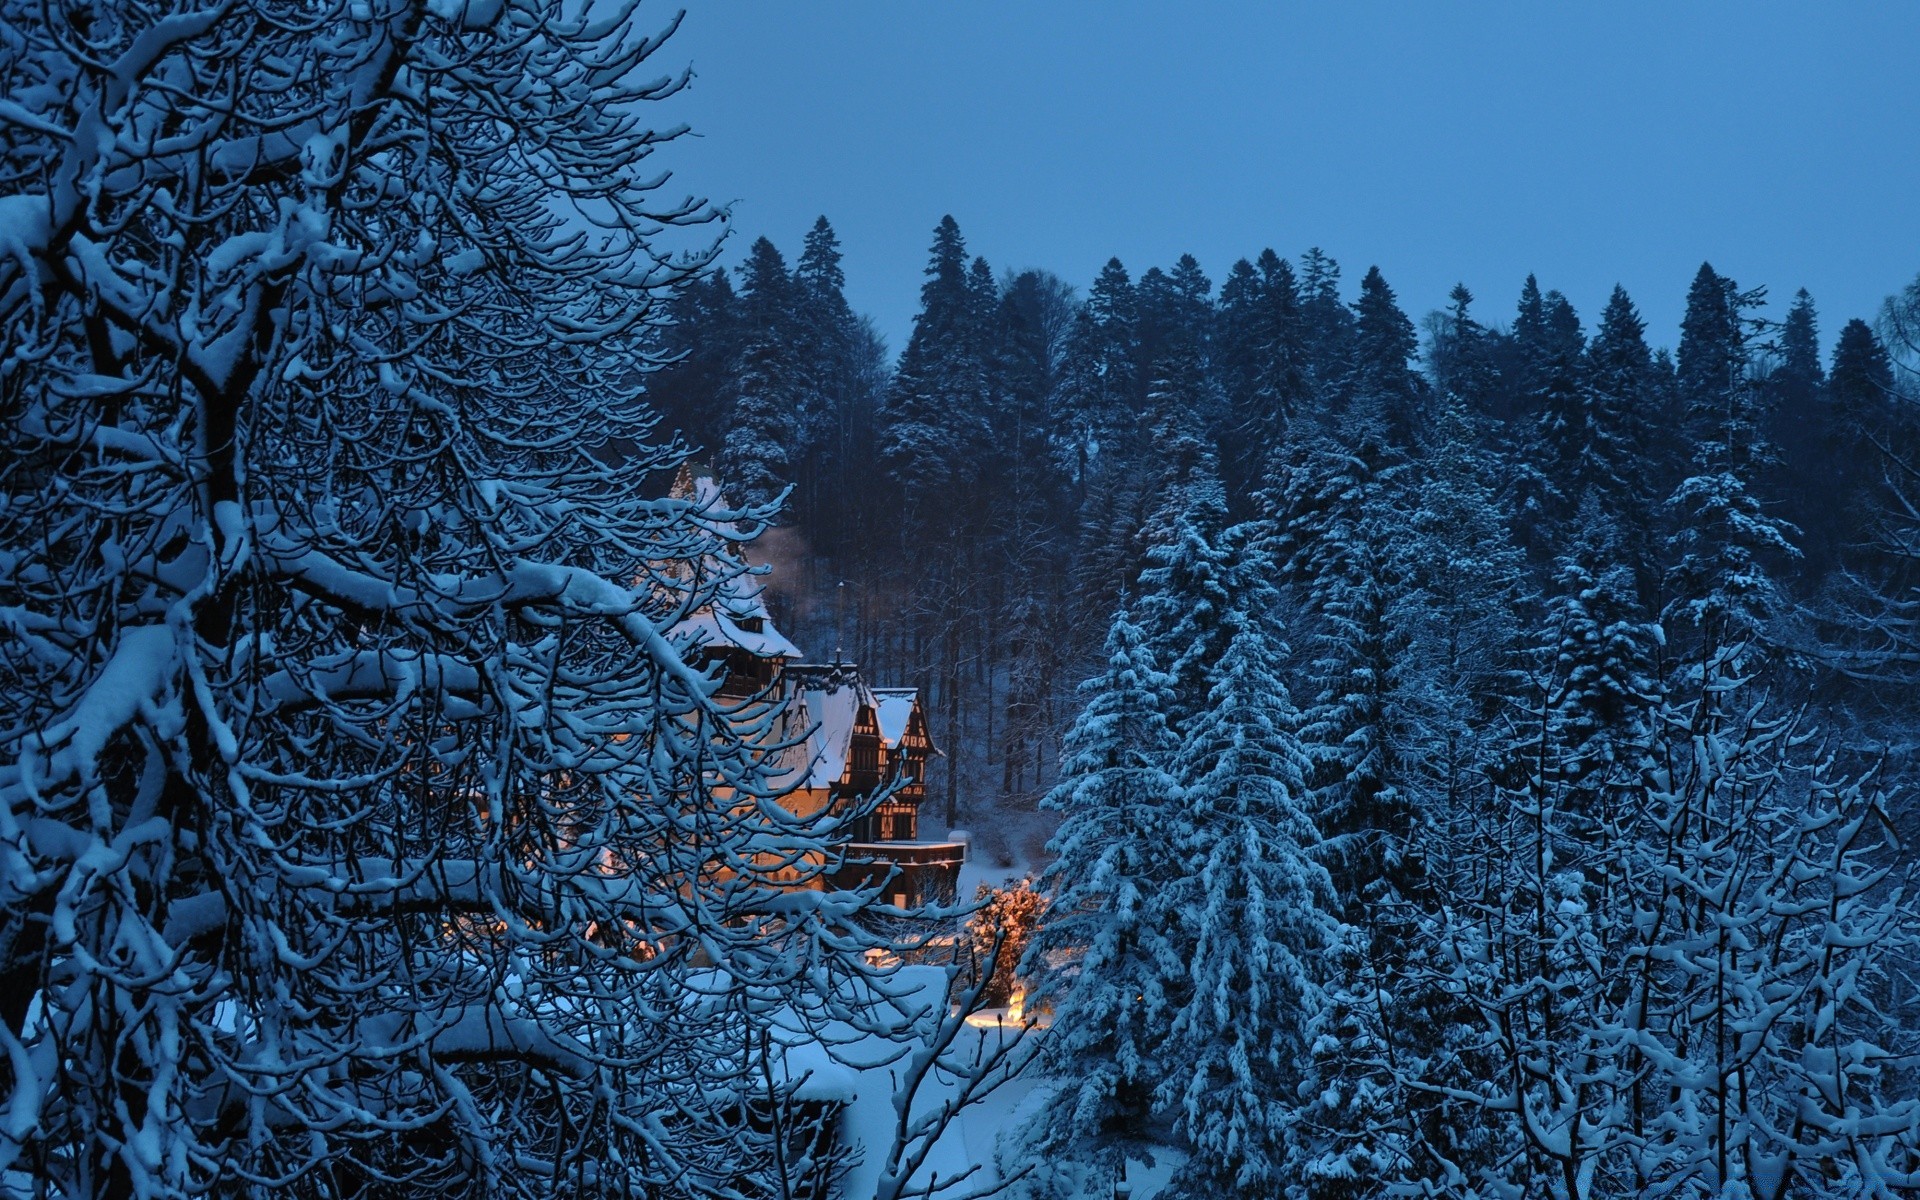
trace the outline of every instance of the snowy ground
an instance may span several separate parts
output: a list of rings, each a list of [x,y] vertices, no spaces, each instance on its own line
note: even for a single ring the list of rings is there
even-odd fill
[[[931,1182],[969,1177],[955,1195],[1002,1182],[1001,1167],[1018,1161],[1019,1132],[1050,1102],[1055,1088],[1031,1070],[1001,1086],[979,1104],[967,1108],[945,1131],[908,1190],[909,1195]],[[851,1197],[872,1195],[898,1120],[893,1097],[901,1073],[898,1064],[857,1067],[858,1049],[839,1054],[846,1071],[835,1078],[847,1095],[842,1134],[854,1148],[859,1160],[843,1184],[842,1194]],[[1013,1035],[1005,1010],[989,1010],[972,1017],[955,1051],[969,1060],[975,1048]],[[1159,1192],[1179,1160],[1178,1154],[1157,1149],[1154,1166],[1133,1162],[1128,1173],[1133,1200],[1149,1200]],[[917,1098],[914,1113],[923,1113],[953,1097],[957,1079],[943,1075],[939,1088]],[[1111,1200],[1104,1188],[1099,1195],[1085,1196],[1083,1200]],[[1028,1036],[1045,1036],[1045,1029],[1031,1029]],[[1065,1192],[1066,1200],[1075,1200],[1081,1193]]]

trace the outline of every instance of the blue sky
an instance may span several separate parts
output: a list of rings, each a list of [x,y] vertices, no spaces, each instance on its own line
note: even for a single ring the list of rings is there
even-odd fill
[[[686,0],[687,21],[657,62],[693,65],[696,85],[669,106],[701,136],[668,149],[678,187],[735,203],[732,259],[763,232],[793,256],[815,215],[826,213],[844,239],[850,301],[877,320],[897,351],[910,326],[932,229],[944,212],[956,216],[972,250],[999,268],[1045,266],[1082,288],[1111,254],[1135,273],[1193,252],[1217,284],[1233,260],[1271,246],[1290,259],[1316,244],[1341,261],[1349,295],[1369,264],[1378,264],[1416,321],[1464,280],[1483,320],[1507,322],[1527,271],[1568,295],[1589,325],[1616,280],[1638,301],[1656,344],[1673,344],[1688,282],[1703,258],[1745,286],[1768,284],[1776,316],[1798,286],[1815,293],[1827,343],[1848,316],[1867,316],[1920,269],[1920,3],[1847,4],[1701,3],[1133,3]]]

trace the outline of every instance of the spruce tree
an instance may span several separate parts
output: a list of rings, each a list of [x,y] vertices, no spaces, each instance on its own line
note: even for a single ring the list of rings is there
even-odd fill
[[[950,511],[954,486],[966,477],[984,441],[987,427],[986,364],[981,307],[984,302],[967,260],[964,241],[957,223],[948,215],[936,230],[912,333],[878,414],[880,459],[915,519],[940,522]]]
[[[1087,702],[1065,737],[1059,780],[1042,803],[1063,816],[1049,849],[1055,856],[1039,882],[1050,898],[1049,915],[1028,946],[1021,973],[1033,981],[1029,1004],[1053,1011],[1052,1027],[1043,1046],[1043,1065],[1063,1088],[1030,1132],[1036,1153],[1084,1162],[1097,1169],[1097,1187],[1116,1174],[1129,1144],[1147,1136],[1154,1092],[1165,1077],[1175,1016],[1189,1001],[1186,949],[1168,909],[1168,891],[1185,869],[1177,839],[1182,799],[1171,768],[1179,745],[1166,721],[1162,705],[1171,680],[1155,666],[1143,632],[1122,608],[1108,629],[1105,670],[1081,688]]]
[[[1403,449],[1412,447],[1424,431],[1426,384],[1409,365],[1418,348],[1413,324],[1399,308],[1393,292],[1376,266],[1370,268],[1363,279],[1358,299],[1354,302],[1353,365],[1349,385],[1348,404],[1362,411],[1378,413],[1389,444]]]
[[[1171,677],[1165,709],[1169,723],[1178,734],[1205,709],[1212,684],[1209,673],[1220,659],[1232,630],[1227,622],[1235,566],[1230,550],[1221,540],[1226,520],[1225,496],[1210,458],[1204,455],[1194,462],[1187,479],[1164,497],[1152,518],[1136,611],[1156,660]]]
[[[1108,260],[1089,291],[1088,299],[1074,323],[1052,404],[1054,435],[1064,472],[1084,491],[1095,473],[1113,460],[1143,392],[1138,365],[1137,296],[1124,267],[1117,258]]]
[[[807,380],[801,364],[794,284],[778,251],[764,236],[754,242],[742,271],[741,315],[746,338],[735,375],[733,413],[719,464],[731,498],[759,507],[779,497],[794,481],[795,469],[803,451],[802,434],[806,419]]]
[[[1244,494],[1262,478],[1285,439],[1290,426],[1307,401],[1302,322],[1292,267],[1269,249],[1260,254],[1258,266],[1243,259],[1237,262],[1222,288],[1214,342],[1214,357],[1225,398],[1224,414],[1215,426],[1215,436],[1221,448],[1232,495]]]
[[[1778,566],[1798,556],[1791,526],[1768,512],[1753,491],[1755,476],[1772,454],[1764,438],[1762,407],[1749,374],[1750,353],[1742,311],[1760,303],[1759,292],[1743,292],[1704,263],[1691,288],[1683,325],[1677,376],[1694,444],[1694,474],[1682,481],[1667,502],[1671,531],[1667,539],[1669,601],[1663,616],[1678,619],[1697,635],[1692,661],[1697,671],[1723,654],[1766,641],[1766,628],[1786,603],[1776,576]]]
[[[1751,378],[1752,356],[1746,312],[1764,303],[1764,289],[1741,291],[1732,279],[1718,275],[1709,264],[1703,263],[1690,286],[1677,357],[1677,383],[1686,414],[1688,436],[1698,449],[1698,462],[1713,470],[1729,471],[1749,480],[1753,468],[1768,461],[1772,450],[1766,441],[1763,399]]]
[[[1310,390],[1323,408],[1333,401],[1352,369],[1354,314],[1340,297],[1340,266],[1316,246],[1300,256],[1299,295],[1302,323],[1304,356]]]
[[[1274,665],[1284,652],[1275,642],[1267,568],[1257,553],[1242,547],[1226,625],[1231,632],[1211,671],[1208,699],[1183,736],[1174,767],[1184,801],[1174,844],[1184,869],[1170,891],[1183,949],[1190,949],[1191,996],[1172,1024],[1161,1094],[1192,1152],[1171,1183],[1173,1195],[1274,1194],[1288,1181],[1286,1137],[1299,1091],[1308,1028],[1323,1003],[1315,971],[1334,934],[1331,881],[1312,853],[1317,836],[1307,809],[1304,754],[1294,733],[1298,719]]]
[[[1525,403],[1548,486],[1544,491],[1542,507],[1557,534],[1564,538],[1564,526],[1580,496],[1593,482],[1591,458],[1596,436],[1604,436],[1597,415],[1589,409],[1591,394],[1580,386],[1585,340],[1577,314],[1565,297],[1556,290],[1543,297],[1540,327],[1533,341],[1515,339],[1525,364],[1527,393]]]
[[[1583,456],[1583,490],[1594,496],[1600,509],[1614,515],[1625,559],[1640,573],[1643,595],[1651,596],[1652,541],[1658,504],[1677,480],[1677,468],[1664,465],[1672,462],[1677,440],[1658,429],[1657,377],[1644,335],[1646,327],[1626,291],[1616,284],[1586,351],[1582,385],[1591,432]]]
[[[734,396],[733,385],[741,349],[740,307],[728,271],[721,267],[687,280],[674,290],[668,306],[670,322],[659,334],[659,354],[670,363],[647,379],[647,401],[660,419],[663,432],[678,435],[694,452],[714,457],[722,449],[728,416]]]
[[[1891,358],[1873,328],[1856,318],[1844,325],[1834,347],[1831,372],[1827,379],[1828,419],[1834,460],[1854,493],[1874,494],[1892,466],[1886,460],[1887,452],[1899,453],[1903,437],[1901,397],[1896,393]]]
[[[1489,332],[1470,312],[1475,297],[1463,283],[1457,283],[1449,293],[1449,307],[1431,320],[1427,364],[1436,386],[1441,392],[1456,395],[1474,412],[1484,417],[1491,416],[1498,383],[1498,373]]]

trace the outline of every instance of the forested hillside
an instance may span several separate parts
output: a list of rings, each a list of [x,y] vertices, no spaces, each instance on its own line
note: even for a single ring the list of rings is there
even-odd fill
[[[1134,274],[1115,259],[1092,281],[1067,281],[1045,271],[999,272],[969,252],[951,217],[936,228],[912,338],[896,355],[845,302],[837,236],[822,217],[791,264],[769,240],[756,240],[735,273],[715,272],[681,290],[665,348],[685,358],[649,382],[654,407],[745,496],[760,501],[791,487],[781,526],[763,541],[783,615],[810,653],[840,652],[884,677],[929,687],[944,760],[931,783],[954,822],[1031,809],[1056,773],[1057,746],[1119,602],[1137,592],[1147,550],[1181,520],[1260,522],[1288,628],[1286,680],[1303,702],[1338,703],[1337,680],[1365,669],[1408,779],[1398,794],[1485,785],[1513,705],[1538,681],[1540,644],[1578,596],[1620,628],[1725,622],[1766,649],[1769,693],[1781,704],[1811,704],[1824,732],[1852,752],[1902,763],[1912,721],[1900,685],[1914,661],[1911,563],[1916,523],[1904,500],[1920,448],[1896,359],[1909,352],[1918,291],[1828,331],[1804,290],[1782,301],[1701,266],[1679,331],[1648,330],[1624,290],[1584,319],[1562,295],[1527,277],[1515,303],[1479,301],[1461,286],[1416,324],[1377,267],[1344,284],[1340,265],[1314,249],[1289,262],[1269,249],[1230,265],[1218,287],[1192,257]]]
[[[1920,283],[1823,343],[1814,299],[1801,290],[1783,304],[1702,264],[1671,350],[1620,288],[1589,318],[1530,276],[1505,314],[1458,287],[1416,326],[1378,267],[1351,289],[1322,252],[1238,260],[1217,288],[1192,257],[1133,275],[1115,259],[1083,290],[1043,271],[995,274],[947,217],[936,230],[913,335],[896,362],[844,300],[834,233],[822,218],[791,270],[771,242],[755,241],[737,280],[718,272],[683,288],[654,402],[748,497],[788,499],[771,544],[774,586],[802,639],[929,689],[945,761],[929,789],[1000,865],[1035,864],[1049,908],[1024,959],[1056,1099],[1016,1143],[1039,1195],[1101,1194],[1125,1162],[1176,1149],[1175,1195],[1880,1195],[1914,1184],[1913,926],[1903,892],[1913,808],[1920,425],[1910,386]]]

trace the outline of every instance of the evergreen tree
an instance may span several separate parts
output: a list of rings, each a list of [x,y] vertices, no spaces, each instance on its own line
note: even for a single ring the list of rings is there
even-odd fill
[[[1090,289],[1087,302],[1074,324],[1052,406],[1056,452],[1070,478],[1085,490],[1097,468],[1096,459],[1115,456],[1143,390],[1137,363],[1139,349],[1136,295],[1124,267],[1117,258],[1109,260]]]
[[[1146,567],[1139,576],[1140,596],[1136,609],[1154,656],[1171,677],[1165,709],[1169,723],[1178,734],[1207,707],[1213,665],[1219,662],[1232,631],[1227,621],[1236,566],[1229,548],[1222,543],[1226,514],[1224,494],[1210,460],[1197,460],[1187,481],[1170,492],[1156,510],[1151,527],[1153,538],[1145,552]]]
[[[1676,472],[1661,463],[1671,458],[1674,439],[1657,437],[1658,395],[1652,358],[1644,338],[1645,326],[1625,289],[1615,285],[1586,353],[1582,384],[1589,434],[1581,457],[1580,488],[1615,520],[1626,560],[1642,573],[1642,595],[1653,594],[1645,573],[1651,566],[1655,511],[1674,481]],[[1575,529],[1576,540],[1586,531]]]
[[[1154,1091],[1165,1077],[1175,1016],[1190,1000],[1186,952],[1169,912],[1167,891],[1186,868],[1177,842],[1182,794],[1170,770],[1178,745],[1161,708],[1171,679],[1156,669],[1143,632],[1122,609],[1106,636],[1106,669],[1082,688],[1087,703],[1066,735],[1058,782],[1042,803],[1063,816],[1049,849],[1055,856],[1039,882],[1050,898],[1048,917],[1030,943],[1020,972],[1033,981],[1030,1003],[1053,1011],[1053,1028],[1043,1046],[1043,1066],[1064,1085],[1030,1134],[1036,1154],[1065,1156],[1094,1166],[1100,1185],[1117,1173],[1128,1143],[1147,1136]]]
[[[1470,410],[1483,416],[1491,416],[1498,383],[1498,373],[1488,330],[1470,314],[1474,296],[1463,283],[1457,283],[1449,293],[1450,308],[1429,318],[1429,339],[1426,357],[1427,366],[1436,388],[1460,398]]]
[[[1677,384],[1685,409],[1689,438],[1698,449],[1695,461],[1707,469],[1731,472],[1750,481],[1752,469],[1768,460],[1772,452],[1764,437],[1766,423],[1760,395],[1751,378],[1752,357],[1746,311],[1763,303],[1764,289],[1741,291],[1732,279],[1718,275],[1709,264],[1703,263],[1690,287],[1677,357]]]
[[[1910,489],[1897,484],[1914,464],[1914,421],[1910,404],[1896,391],[1891,356],[1873,330],[1858,318],[1845,325],[1836,341],[1827,388],[1827,439],[1834,471],[1822,485],[1840,484],[1841,503],[1832,506],[1845,525],[1834,531],[1834,540],[1846,548],[1863,541],[1889,543],[1884,530],[1887,516],[1906,512]],[[1861,564],[1866,555],[1850,554],[1847,560]],[[1905,541],[1897,535],[1891,539],[1896,545]]]
[[[1759,303],[1759,292],[1743,292],[1704,263],[1692,286],[1683,325],[1677,382],[1686,403],[1694,444],[1695,473],[1681,482],[1668,502],[1672,531],[1667,540],[1669,603],[1664,614],[1680,620],[1696,632],[1695,670],[1717,661],[1718,655],[1765,640],[1765,629],[1786,602],[1774,574],[1778,565],[1797,556],[1790,525],[1768,513],[1752,490],[1755,475],[1771,454],[1762,434],[1762,409],[1749,376],[1749,349],[1741,312]]]
[[[1243,259],[1236,263],[1222,289],[1213,351],[1226,403],[1223,418],[1215,425],[1215,437],[1222,449],[1232,495],[1242,494],[1263,477],[1275,454],[1279,452],[1291,423],[1307,403],[1306,364],[1296,281],[1289,264],[1269,250],[1262,251],[1257,267]]]
[[[1781,497],[1784,516],[1804,532],[1805,574],[1814,585],[1833,567],[1839,546],[1853,535],[1835,519],[1848,505],[1833,500],[1847,492],[1855,466],[1838,458],[1838,428],[1824,386],[1825,375],[1819,355],[1817,315],[1811,295],[1803,288],[1798,291],[1780,327],[1774,353],[1765,361],[1763,377],[1756,382],[1765,391],[1770,418],[1769,441],[1778,447],[1778,459],[1763,476],[1769,493]]]
[[[987,425],[986,363],[977,272],[970,272],[961,231],[950,215],[937,226],[912,334],[878,414],[880,460],[902,495],[914,520],[939,521],[951,512],[954,486],[970,472],[984,443]]]
[[[1408,775],[1413,727],[1405,681],[1409,608],[1398,547],[1405,529],[1387,499],[1383,482],[1365,459],[1328,442],[1307,443],[1276,476],[1264,499],[1271,515],[1277,576],[1295,595],[1313,646],[1308,661],[1296,667],[1317,681],[1319,691],[1305,712],[1301,733],[1309,763],[1308,779],[1322,844],[1320,852],[1331,873],[1344,911],[1355,917],[1364,897],[1403,861],[1413,833],[1413,797]]]
[[[1313,967],[1333,940],[1331,881],[1311,852],[1317,837],[1306,806],[1305,759],[1294,732],[1298,720],[1274,665],[1284,651],[1274,643],[1268,570],[1258,554],[1242,546],[1226,621],[1230,634],[1209,675],[1212,681],[1205,708],[1191,720],[1174,763],[1184,803],[1174,846],[1183,864],[1182,876],[1168,889],[1183,949],[1190,948],[1191,997],[1172,1023],[1160,1096],[1174,1112],[1191,1154],[1170,1184],[1175,1195],[1274,1194],[1288,1181],[1286,1138],[1299,1090],[1307,1031],[1323,1003]]]
[[[735,372],[733,413],[719,464],[731,495],[739,502],[762,507],[777,498],[794,480],[795,468],[803,452],[802,432],[806,422],[808,381],[802,368],[798,342],[795,286],[777,249],[764,237],[755,241],[742,271],[741,315],[746,340]]]
[[[659,415],[664,431],[679,435],[696,454],[717,455],[721,449],[733,398],[735,370],[742,350],[739,305],[728,271],[719,267],[687,280],[675,289],[668,305],[669,323],[658,335],[660,356],[669,364],[647,378],[648,405]]]
[[[1322,408],[1333,401],[1352,369],[1354,313],[1340,298],[1340,266],[1315,246],[1300,256],[1299,300],[1302,323],[1302,337],[1309,388]]]
[[[1390,445],[1402,448],[1412,447],[1422,432],[1426,386],[1409,365],[1418,348],[1413,325],[1397,305],[1395,296],[1376,266],[1363,277],[1359,298],[1354,302],[1353,365],[1348,403],[1364,412],[1377,412]]]
[[[1526,371],[1526,404],[1548,485],[1543,491],[1543,507],[1554,526],[1562,527],[1581,494],[1591,485],[1589,456],[1594,453],[1594,438],[1603,434],[1597,415],[1589,409],[1590,393],[1581,387],[1581,359],[1586,346],[1578,316],[1566,298],[1556,290],[1543,297],[1540,326],[1532,339],[1514,339]]]
[[[857,542],[856,530],[875,493],[868,466],[874,454],[873,427],[875,388],[872,339],[845,299],[840,243],[826,216],[821,216],[808,233],[793,275],[796,295],[798,347],[808,391],[799,435],[805,458],[797,471],[795,509],[800,521],[824,547],[837,550]]]

